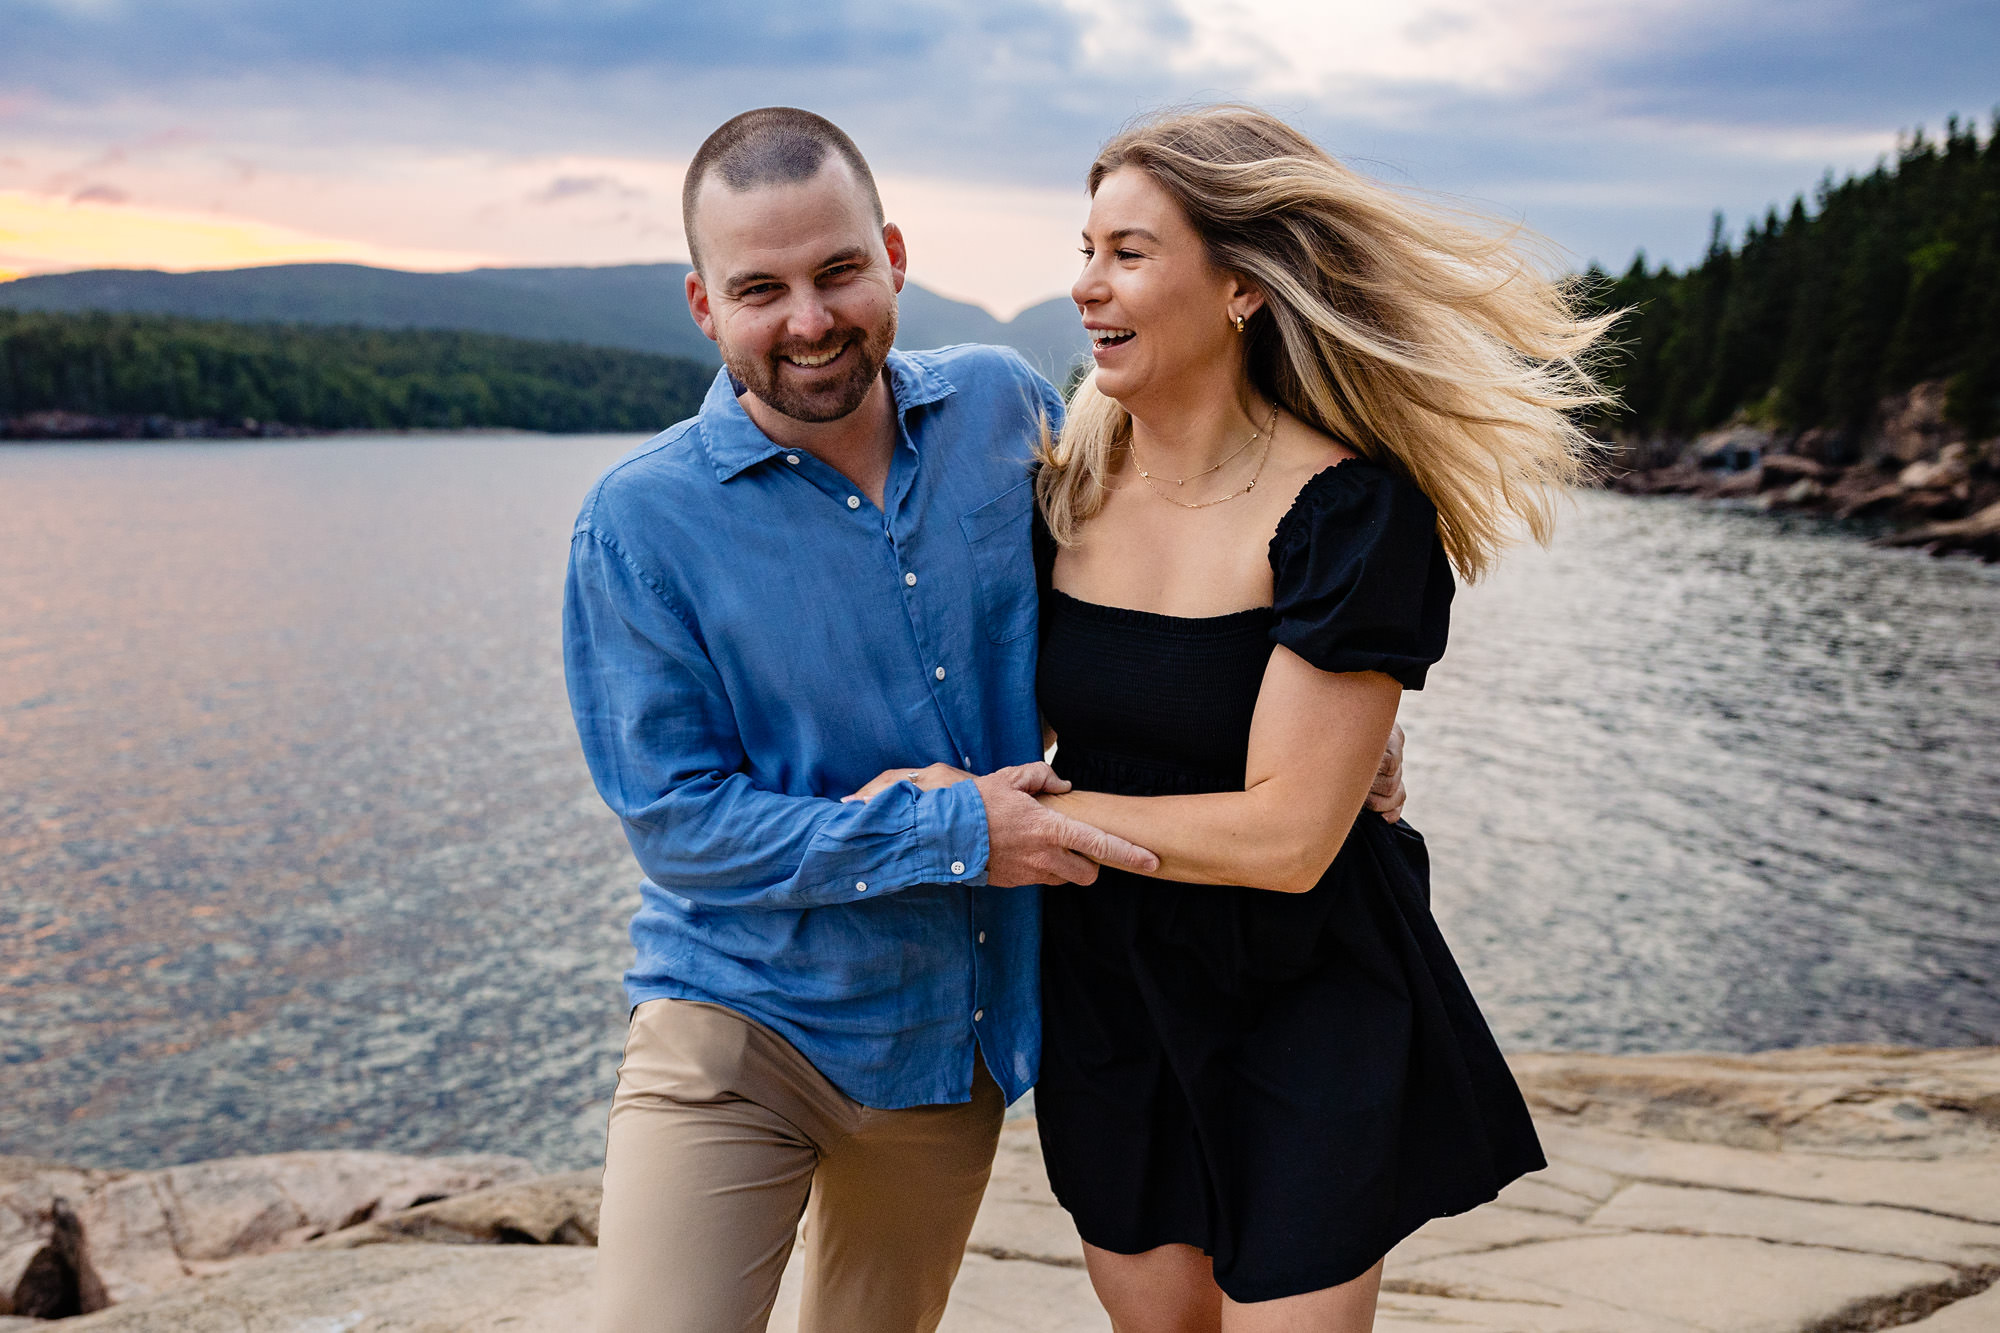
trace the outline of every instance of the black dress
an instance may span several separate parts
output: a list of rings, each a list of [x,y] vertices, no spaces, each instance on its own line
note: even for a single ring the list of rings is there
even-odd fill
[[[1128,1255],[1178,1241],[1208,1252],[1220,1289],[1239,1302],[1266,1300],[1330,1287],[1359,1276],[1425,1220],[1474,1207],[1544,1161],[1522,1098],[1428,910],[1428,860],[1419,834],[1364,810],[1319,885],[1305,894],[1175,883],[1106,870],[1094,887],[1046,890],[1043,953],[1044,1046],[1035,1104],[1051,1185],[1089,1243]],[[1369,461],[1353,458],[1307,482],[1270,544],[1275,606],[1193,620],[1085,603],[1049,587],[1054,543],[1037,524],[1043,591],[1038,689],[1042,713],[1058,734],[1057,770],[1080,788],[1138,796],[1242,790],[1252,710],[1275,643],[1327,672],[1384,671],[1414,690],[1444,650],[1452,579],[1431,505],[1414,486]]]

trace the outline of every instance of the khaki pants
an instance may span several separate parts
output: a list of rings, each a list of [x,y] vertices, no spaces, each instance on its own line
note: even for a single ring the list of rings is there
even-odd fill
[[[977,1067],[971,1103],[895,1110],[868,1109],[844,1095],[772,1030],[721,1006],[669,999],[644,1002],[633,1014],[610,1118],[598,1257],[597,1327],[601,1333],[758,1333],[766,1325],[802,1214],[806,1250],[800,1333],[928,1333],[938,1326],[990,1173],[1004,1108],[1001,1094],[982,1064]]]

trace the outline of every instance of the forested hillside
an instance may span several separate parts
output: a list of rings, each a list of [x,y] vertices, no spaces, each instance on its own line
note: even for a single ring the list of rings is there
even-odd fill
[[[1991,134],[1952,120],[1942,140],[1916,133],[1889,164],[1837,184],[1828,176],[1810,203],[1799,197],[1785,214],[1774,209],[1731,244],[1719,218],[1706,260],[1685,272],[1649,268],[1643,254],[1616,280],[1595,271],[1597,299],[1607,308],[1629,308],[1611,378],[1623,394],[1623,411],[1601,424],[1627,436],[1684,438],[1738,416],[1786,432],[1827,427],[1834,452],[1853,447],[1883,398],[1929,380],[1947,381],[1945,417],[1976,440],[2000,430],[2000,123]]]
[[[504,427],[557,432],[658,430],[696,412],[713,371],[690,361],[642,353],[474,333],[231,323],[124,314],[64,314],[0,310],[0,420],[56,410],[110,418],[158,417],[182,421],[254,421],[315,429]]]
[[[102,311],[209,319],[402,329],[451,329],[642,351],[717,365],[717,351],[690,319],[683,294],[687,265],[663,263],[593,267],[485,268],[455,273],[415,273],[350,264],[301,264],[183,273],[142,270],[101,270],[41,275],[0,283],[0,308],[70,313]],[[954,301],[910,282],[901,294],[898,345],[910,350],[971,341],[1013,345],[1054,379],[1089,350],[1073,305],[1064,296],[1031,307],[1004,324],[979,306]]]

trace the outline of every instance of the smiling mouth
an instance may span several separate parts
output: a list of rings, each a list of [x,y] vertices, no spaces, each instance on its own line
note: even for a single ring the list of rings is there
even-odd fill
[[[801,353],[781,354],[780,359],[798,367],[810,369],[824,367],[840,357],[852,343],[844,342],[835,348],[819,353]]]
[[[1127,329],[1103,329],[1090,331],[1094,348],[1100,350],[1127,342],[1137,335],[1135,331]]]

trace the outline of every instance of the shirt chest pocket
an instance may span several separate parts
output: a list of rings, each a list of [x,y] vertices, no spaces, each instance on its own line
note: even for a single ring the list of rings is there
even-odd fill
[[[1036,628],[1038,603],[1031,541],[1032,481],[1024,480],[992,501],[960,517],[975,571],[982,618],[991,642],[1008,643],[1029,634]]]

